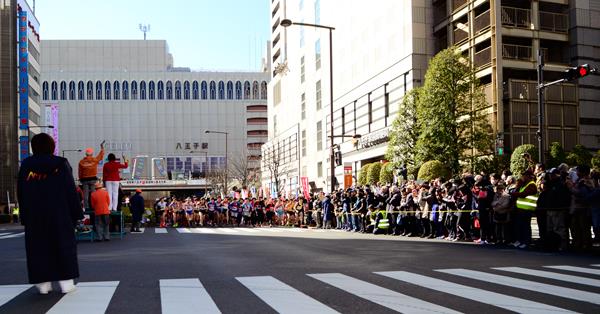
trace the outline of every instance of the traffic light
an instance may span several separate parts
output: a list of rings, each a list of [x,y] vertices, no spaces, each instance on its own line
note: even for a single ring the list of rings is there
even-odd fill
[[[585,77],[585,76],[589,75],[592,71],[592,70],[588,64],[583,64],[585,65],[580,65],[576,67],[572,67],[566,70],[565,69],[564,79],[570,81]]]
[[[336,166],[341,166],[342,164],[342,153],[339,151],[335,151],[334,153],[334,157]]]

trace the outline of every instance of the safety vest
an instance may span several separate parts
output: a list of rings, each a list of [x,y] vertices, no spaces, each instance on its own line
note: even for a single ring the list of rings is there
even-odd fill
[[[19,215],[19,209],[20,208],[17,207],[13,208],[12,215]]]
[[[536,195],[528,195],[530,196],[523,197],[519,197],[517,200],[516,204],[518,209],[526,210],[529,211],[533,211],[536,209],[538,196]],[[519,193],[521,193],[527,189],[530,185],[535,185],[535,181],[531,181],[526,185],[524,187],[520,188]]]
[[[383,218],[380,219],[378,224],[376,227],[380,229],[388,229],[390,225],[389,224],[389,219],[387,219],[387,215],[386,211],[380,209],[379,214],[381,214]]]

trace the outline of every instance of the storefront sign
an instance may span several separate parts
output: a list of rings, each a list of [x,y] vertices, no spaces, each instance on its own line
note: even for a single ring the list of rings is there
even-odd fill
[[[201,148],[202,149],[208,149],[208,143],[192,142],[177,142],[176,145],[176,150],[189,150],[193,149],[196,150]]]
[[[18,16],[18,25],[19,29],[18,33],[19,39],[18,38],[19,46],[18,52],[19,60],[19,129],[26,130],[29,128],[29,115],[28,92],[29,88],[28,65],[28,33],[27,12],[24,10],[20,10]]]
[[[301,177],[301,185],[303,194],[305,199],[309,200],[310,199],[309,186],[308,177]]]
[[[359,150],[360,149],[364,149],[388,142],[389,138],[388,134],[389,130],[390,129],[386,128],[362,136],[359,140],[357,145]]]
[[[346,189],[352,186],[352,166],[346,166],[345,164],[344,169],[344,188]]]

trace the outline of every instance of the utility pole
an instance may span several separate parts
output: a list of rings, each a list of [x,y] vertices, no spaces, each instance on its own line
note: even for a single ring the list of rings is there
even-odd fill
[[[537,62],[537,77],[538,117],[538,128],[537,132],[538,144],[538,153],[539,163],[544,164],[544,141],[543,134],[544,112],[543,93],[544,89],[543,82],[543,70],[544,66],[543,53],[541,49],[538,49]]]

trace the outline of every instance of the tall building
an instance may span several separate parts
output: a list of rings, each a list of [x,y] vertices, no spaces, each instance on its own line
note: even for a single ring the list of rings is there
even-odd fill
[[[272,45],[270,60],[273,64],[269,89],[272,96],[269,100],[269,141],[263,148],[263,186],[273,189],[273,182],[278,181],[280,194],[292,194],[302,190],[300,183],[304,181],[312,191],[330,190],[330,109],[330,50],[328,30],[298,25],[283,27],[280,21],[287,19],[297,22],[323,25],[336,28],[332,32],[333,52],[333,127],[334,143],[343,154],[343,166],[334,167],[338,184],[343,187],[344,177],[350,176],[356,179],[358,171],[363,164],[384,159],[389,129],[396,115],[400,100],[407,91],[422,84],[428,61],[434,52],[432,12],[426,1],[380,0],[377,4],[356,0],[340,2],[327,0],[273,0],[271,5]],[[351,138],[359,134],[361,139]]]
[[[75,166],[82,156],[77,150],[92,147],[98,148],[101,141],[106,141],[107,152],[134,157],[162,158],[166,163],[161,168],[169,172],[183,174],[185,178],[226,166],[226,151],[229,163],[242,162],[253,172],[258,173],[260,165],[260,147],[267,139],[267,84],[269,77],[268,72],[198,72],[185,68],[173,68],[173,57],[169,52],[167,42],[163,40],[43,40],[43,52],[42,95],[44,104],[58,109],[59,150]],[[150,179],[151,171],[134,172],[131,165],[131,171],[125,178]],[[208,133],[206,131],[228,132],[228,135]]]
[[[34,11],[25,0],[10,0],[0,2],[0,126],[0,139],[2,143],[0,149],[0,205],[16,201],[16,180],[20,161],[29,155],[29,137],[42,131],[40,127],[40,116],[42,111],[39,105],[39,98],[41,93],[40,80],[40,45],[39,30],[40,26]]]

